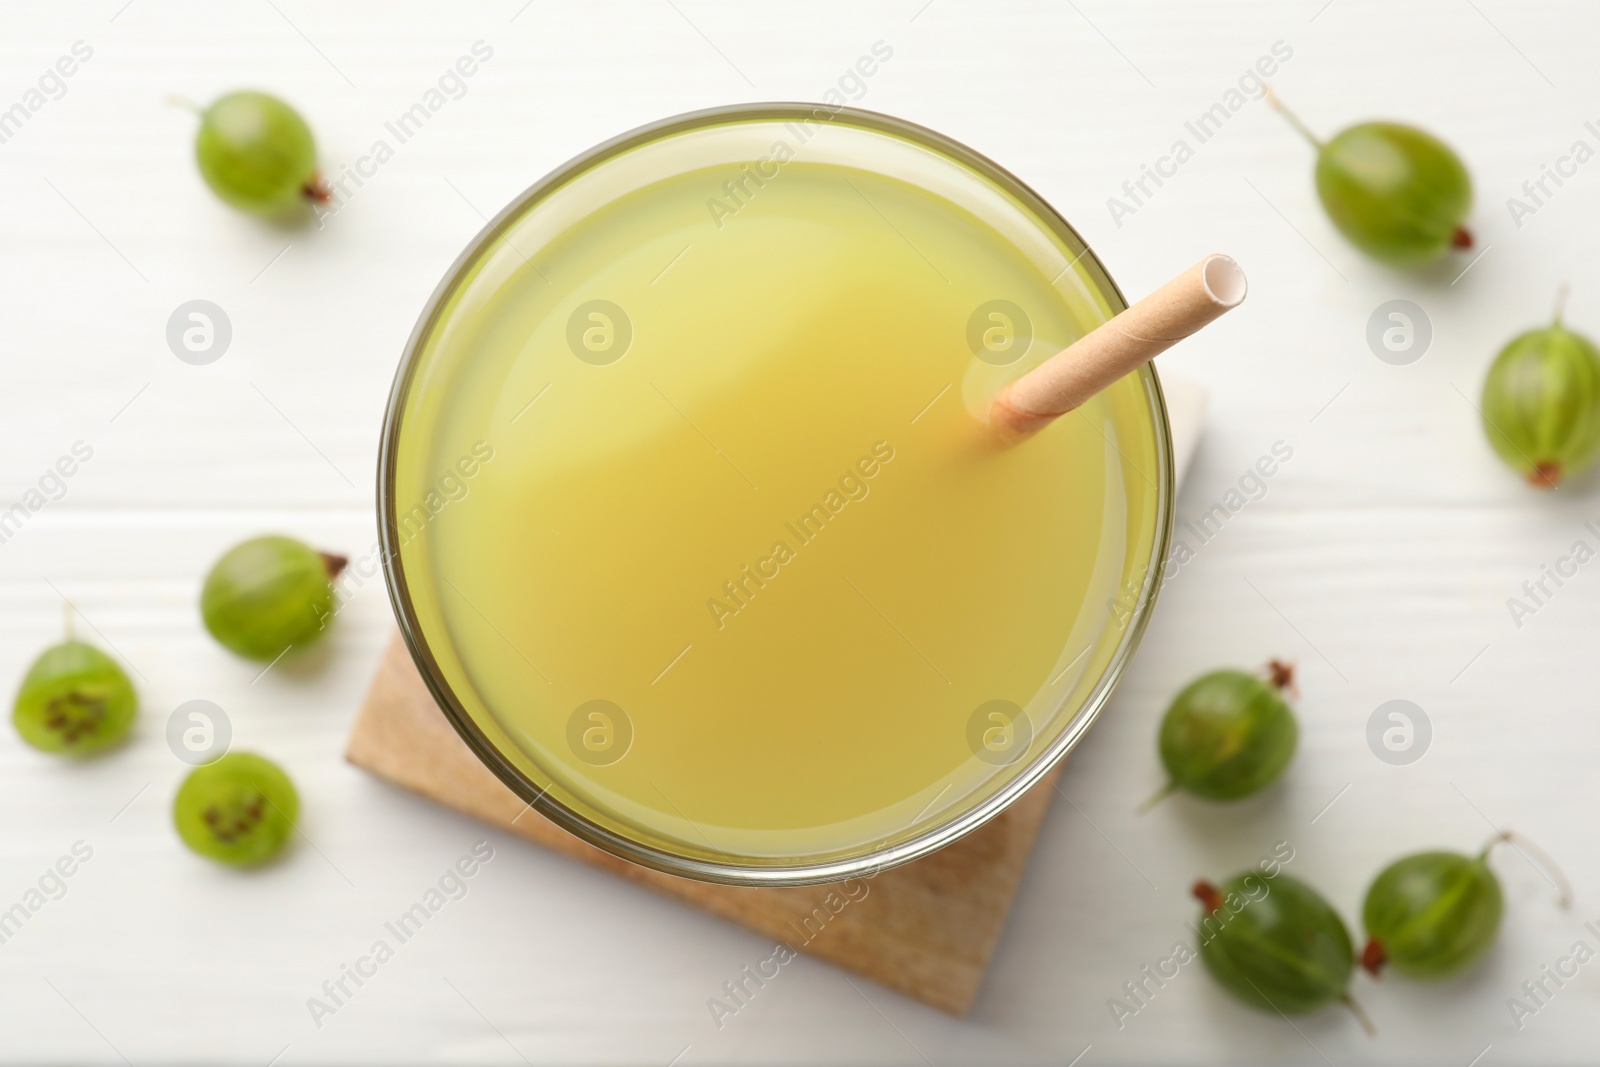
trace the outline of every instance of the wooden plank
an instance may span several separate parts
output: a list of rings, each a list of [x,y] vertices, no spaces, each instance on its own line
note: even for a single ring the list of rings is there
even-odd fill
[[[539,844],[681,900],[872,979],[947,1012],[964,1016],[976,998],[1046,811],[1058,771],[980,830],[926,858],[867,878],[839,884],[792,888],[746,888],[703,883],[654,871],[613,856],[582,841],[530,809],[483,765],[450,726],[422,681],[400,636],[396,633],[379,666],[349,740],[346,755],[351,762],[390,781]]]

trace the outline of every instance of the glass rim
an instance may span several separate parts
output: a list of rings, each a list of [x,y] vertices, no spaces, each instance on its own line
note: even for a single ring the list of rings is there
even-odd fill
[[[397,455],[402,416],[422,350],[437,325],[443,308],[463,278],[514,221],[573,178],[636,147],[682,133],[732,122],[808,120],[838,122],[902,139],[953,159],[1015,198],[1053,235],[1082,250],[1078,261],[1088,269],[1094,285],[1118,313],[1127,307],[1126,298],[1083,237],[1040,195],[1005,168],[958,141],[920,125],[882,113],[852,107],[796,102],[760,102],[726,105],[683,113],[651,122],[600,143],[562,163],[519,194],[483,226],[446,271],[426,303],[404,347],[387,402],[381,434],[377,481],[380,554],[387,591],[403,638],[422,679],[448,721],[477,758],[524,803],[576,837],[612,855],[664,873],[725,885],[780,887],[825,884],[866,877],[929,855],[985,825],[1055,770],[1103,712],[1139,646],[1159,592],[1174,525],[1175,472],[1169,418],[1159,378],[1152,362],[1138,370],[1155,431],[1157,456],[1156,528],[1149,559],[1122,638],[1095,686],[1054,741],[1013,778],[977,804],[906,839],[855,856],[803,864],[714,862],[641,843],[590,820],[526,778],[478,727],[446,681],[414,611],[400,551],[396,506]]]

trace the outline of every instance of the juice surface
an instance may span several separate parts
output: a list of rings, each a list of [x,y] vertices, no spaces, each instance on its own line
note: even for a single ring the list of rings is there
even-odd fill
[[[397,458],[396,496],[405,571],[420,625],[467,713],[532,780],[597,822],[669,850],[782,860],[843,855],[936,821],[1001,783],[1057,734],[1099,679],[1123,634],[1116,622],[1151,558],[1160,457],[1143,384],[1130,377],[1020,447],[994,448],[980,432],[968,405],[1085,332],[1106,315],[1004,238],[950,200],[879,172],[796,158],[728,194],[729,166],[674,174],[607,204],[536,248],[468,313],[457,308],[416,387]],[[1003,368],[973,357],[974,312],[997,298],[1026,309],[1033,336],[1025,357]],[[1004,347],[1006,317],[978,320]],[[994,708],[1026,708],[1021,726]]]

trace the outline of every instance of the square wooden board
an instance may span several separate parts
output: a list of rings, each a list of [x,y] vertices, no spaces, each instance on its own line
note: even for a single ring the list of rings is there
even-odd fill
[[[379,665],[345,752],[351,762],[383,778],[508,831],[748,927],[790,947],[830,961],[953,1014],[966,1014],[977,994],[1049,802],[1056,773],[981,829],[924,859],[851,883],[797,888],[743,888],[704,883],[657,872],[614,857],[579,839],[533,811],[483,765],[455,732],[430,695],[397,633]]]

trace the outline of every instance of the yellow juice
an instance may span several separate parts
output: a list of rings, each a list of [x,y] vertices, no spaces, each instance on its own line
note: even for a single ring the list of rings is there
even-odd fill
[[[544,795],[607,832],[664,852],[738,864],[812,863],[856,855],[946,821],[997,791],[1063,734],[1119,652],[1130,598],[1145,580],[1157,542],[1164,448],[1145,378],[1133,375],[1017,448],[991,445],[974,415],[989,392],[1092,328],[1114,311],[1067,247],[1025,247],[949,195],[880,169],[811,158],[798,143],[791,159],[670,172],[520,240],[515,222],[443,305],[411,386],[394,452],[393,522],[411,605],[441,681],[504,763]]]

